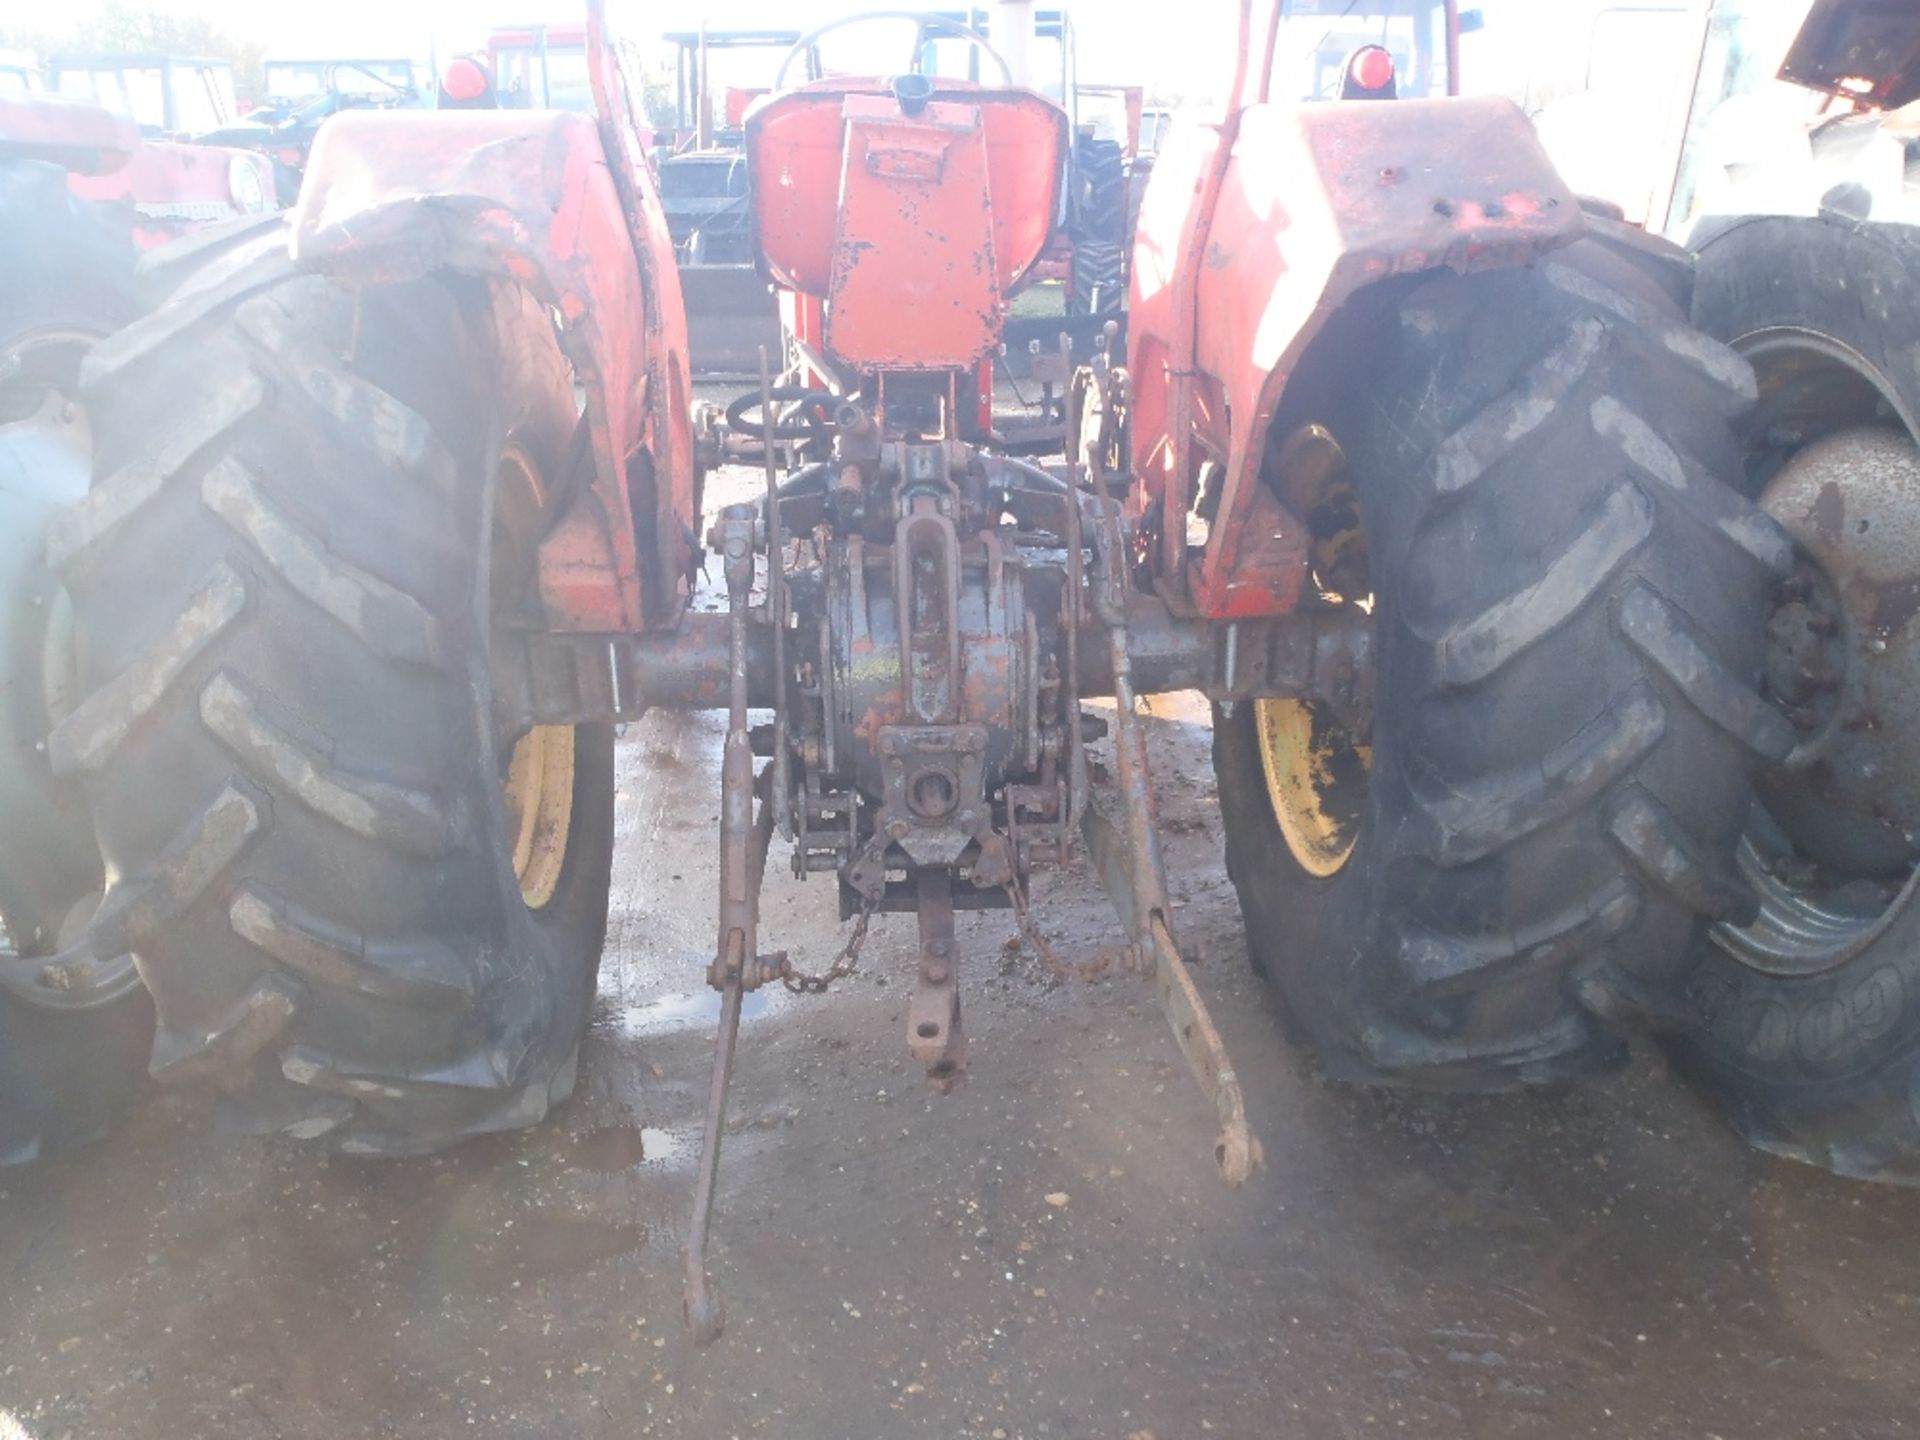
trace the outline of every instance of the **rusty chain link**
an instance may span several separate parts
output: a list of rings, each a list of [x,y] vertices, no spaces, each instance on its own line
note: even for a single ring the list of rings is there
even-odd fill
[[[862,908],[846,944],[827,970],[814,975],[793,970],[790,965],[781,974],[782,983],[791,992],[797,994],[825,994],[833,982],[855,973],[876,903],[873,899],[863,899]]]
[[[1010,881],[1002,887],[1008,895],[1018,924],[1018,943],[1033,953],[1046,971],[1071,981],[1092,982],[1114,973],[1131,973],[1144,969],[1134,946],[1122,943],[1105,945],[1089,961],[1064,961],[1034,921],[1026,893],[1017,881]],[[825,994],[833,983],[855,973],[876,904],[866,900],[845,946],[826,971],[810,974],[787,968],[780,975],[783,985],[794,994]]]
[[[1019,941],[1032,952],[1046,970],[1070,981],[1096,981],[1114,972],[1126,973],[1140,970],[1142,966],[1135,948],[1127,944],[1112,944],[1101,947],[1091,960],[1074,962],[1061,959],[1050,942],[1033,921],[1026,893],[1017,880],[1010,880],[1004,887],[1011,901],[1017,921]]]

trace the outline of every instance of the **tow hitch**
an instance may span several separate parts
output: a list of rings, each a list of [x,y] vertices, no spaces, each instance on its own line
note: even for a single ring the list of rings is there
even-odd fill
[[[1311,619],[1242,627],[1230,638],[1201,623],[1182,623],[1129,585],[1127,523],[1099,462],[1072,466],[1065,478],[958,446],[903,443],[870,457],[876,474],[856,495],[833,488],[831,466],[779,480],[772,445],[765,446],[766,502],[725,508],[709,537],[723,564],[728,598],[719,929],[708,981],[723,997],[686,1257],[686,1316],[700,1345],[722,1333],[725,1312],[706,1271],[726,1110],[744,993],[768,982],[817,993],[852,970],[875,912],[915,911],[919,927],[917,976],[908,1016],[907,1049],[941,1092],[964,1079],[968,1053],[953,922],[955,908],[1012,908],[1022,938],[1050,968],[1088,978],[1119,968],[1149,977],[1177,1042],[1218,1117],[1212,1159],[1229,1185],[1242,1185],[1262,1160],[1234,1069],[1177,941],[1149,795],[1147,740],[1137,712],[1136,654],[1157,688],[1296,690],[1355,671],[1336,631],[1315,635]],[[783,952],[759,949],[759,898],[775,830],[793,840],[795,875],[833,871],[853,937],[827,973],[800,975]],[[1087,964],[1057,958],[1028,911],[1027,882],[1037,867],[1066,865],[1080,834],[1125,927],[1125,939]],[[1113,778],[1097,781],[1083,748],[1100,723],[1080,710],[1083,695],[1112,696]],[[835,424],[847,465],[872,432],[859,414],[841,413]],[[636,655],[640,692],[663,689]],[[772,725],[751,726],[753,710],[771,710]],[[775,403],[763,369],[763,415]]]

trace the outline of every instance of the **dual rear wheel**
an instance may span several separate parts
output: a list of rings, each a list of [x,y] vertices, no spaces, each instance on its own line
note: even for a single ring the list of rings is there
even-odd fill
[[[1678,1065],[1757,1147],[1858,1177],[1920,1184],[1920,683],[1920,625],[1908,597],[1920,593],[1920,302],[1920,229],[1825,218],[1745,217],[1696,238],[1695,322],[1742,353],[1757,373],[1759,402],[1744,432],[1744,488],[1794,539],[1795,568],[1770,596],[1768,694],[1793,724],[1795,749],[1765,772],[1740,840],[1738,866],[1759,901],[1750,922],[1717,925],[1697,944],[1670,1048]]]
[[[1911,301],[1920,230],[1766,217],[1724,224],[1698,244],[1698,263],[1611,225],[1531,271],[1423,280],[1343,313],[1301,373],[1319,380],[1290,399],[1268,473],[1316,541],[1367,555],[1366,580],[1327,583],[1331,561],[1314,554],[1322,603],[1372,606],[1378,664],[1370,725],[1300,701],[1264,701],[1219,718],[1215,742],[1228,853],[1255,958],[1333,1074],[1372,1081],[1487,1088],[1559,1076],[1607,1056],[1621,1021],[1654,1031],[1676,1064],[1758,1147],[1862,1178],[1920,1182],[1920,603],[1913,557],[1920,532],[1920,314]],[[1337,438],[1341,465],[1302,463],[1301,426]]]

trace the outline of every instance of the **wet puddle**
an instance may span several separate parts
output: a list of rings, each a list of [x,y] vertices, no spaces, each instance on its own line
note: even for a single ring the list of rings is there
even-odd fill
[[[646,1165],[673,1167],[693,1160],[697,1140],[692,1134],[683,1135],[663,1128],[618,1124],[599,1127],[580,1137],[574,1144],[566,1163],[604,1174],[616,1173]]]
[[[645,1136],[639,1127],[622,1124],[599,1127],[579,1137],[566,1160],[571,1164],[600,1173],[614,1173],[638,1166],[646,1157]]]
[[[645,1127],[641,1132],[644,1142],[646,1163],[668,1167],[672,1167],[691,1162],[696,1156],[698,1136],[690,1132],[685,1134],[654,1127]]]
[[[710,1029],[717,1025],[721,1000],[718,991],[703,989],[695,992],[666,995],[639,1005],[627,1005],[617,1012],[617,1024],[622,1035],[634,1037],[680,1031]],[[771,990],[763,988],[744,995],[742,1005],[742,1022],[749,1022],[765,1015],[769,1008]]]

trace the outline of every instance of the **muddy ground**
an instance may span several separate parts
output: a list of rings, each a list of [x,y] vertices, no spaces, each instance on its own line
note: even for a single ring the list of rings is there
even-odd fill
[[[712,939],[720,717],[656,714],[629,729],[619,752],[618,852],[609,941],[578,1094],[541,1127],[414,1163],[345,1162],[294,1145],[228,1141],[192,1097],[151,1096],[105,1144],[25,1171],[0,1172],[0,1439],[266,1437],[977,1437],[991,1440],[1367,1436],[1898,1436],[1920,1428],[1920,1193],[1857,1185],[1748,1152],[1649,1059],[1570,1091],[1493,1100],[1415,1099],[1332,1088],[1283,1040],[1270,1000],[1249,972],[1222,851],[1203,706],[1161,701],[1150,728],[1181,925],[1242,1076],[1269,1165],[1244,1192],[1228,1193],[1210,1171],[1210,1119],[1141,980],[1064,985],[1003,948],[1011,923],[997,912],[960,918],[972,1078],[954,1096],[931,1096],[903,1051],[912,920],[877,919],[861,974],[825,998],[754,997],[736,1082],[714,1265],[731,1321],[717,1348],[696,1353],[680,1327],[680,1261],[715,1006],[699,980]],[[839,943],[831,884],[795,882],[775,860],[761,941],[818,968]],[[1071,955],[1113,933],[1105,901],[1084,869],[1036,886],[1046,925]]]

